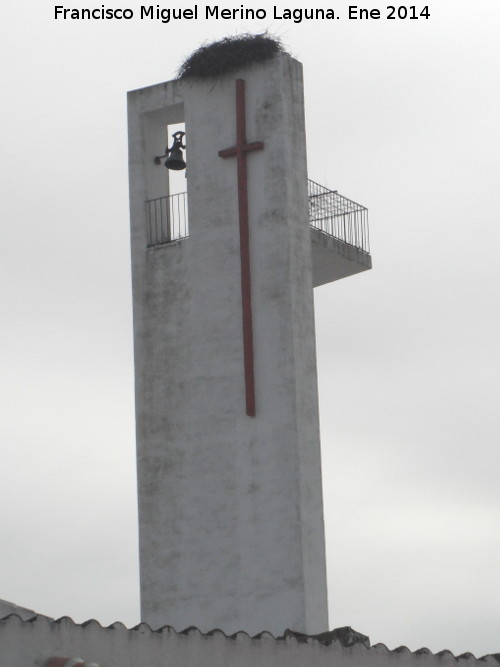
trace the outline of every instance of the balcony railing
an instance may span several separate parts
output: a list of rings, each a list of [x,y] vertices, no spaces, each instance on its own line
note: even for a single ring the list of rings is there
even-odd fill
[[[189,235],[188,223],[187,192],[161,197],[146,201],[147,246],[151,247],[165,244],[185,238]]]
[[[309,221],[311,226],[326,234],[369,254],[368,213],[366,208],[345,197],[310,180],[308,181]],[[147,246],[151,247],[170,243],[184,238],[189,237],[187,192],[153,199],[146,202]]]
[[[355,202],[309,179],[308,184],[309,206],[309,221],[311,226],[364,252],[369,253],[368,210]]]

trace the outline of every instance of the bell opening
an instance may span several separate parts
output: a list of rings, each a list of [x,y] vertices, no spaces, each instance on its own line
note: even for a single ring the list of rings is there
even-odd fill
[[[186,168],[188,161],[186,149],[176,149],[169,152],[165,160],[161,160],[166,168],[168,183],[167,189],[170,196],[186,192],[187,188],[186,178],[187,174]],[[173,135],[177,132],[185,132],[185,122],[166,125],[165,145],[171,148],[174,142]],[[182,137],[184,146],[186,144],[186,136]]]

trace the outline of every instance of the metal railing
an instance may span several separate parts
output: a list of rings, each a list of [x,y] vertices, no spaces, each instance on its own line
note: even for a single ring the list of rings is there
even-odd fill
[[[309,221],[311,226],[364,252],[369,253],[368,210],[355,202],[309,179],[308,184],[309,212]]]
[[[308,180],[309,220],[311,226],[364,252],[369,253],[368,213],[367,208],[311,180]],[[147,246],[151,247],[166,244],[189,236],[187,193],[183,193],[162,197],[146,201],[147,237]]]
[[[177,194],[153,199],[146,201],[147,246],[151,247],[168,243],[185,238],[189,235],[188,222],[187,192]]]

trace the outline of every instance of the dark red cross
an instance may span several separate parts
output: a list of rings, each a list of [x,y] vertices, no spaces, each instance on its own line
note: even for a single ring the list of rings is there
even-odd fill
[[[264,148],[263,142],[254,142],[248,143],[246,139],[245,85],[245,80],[240,79],[236,80],[236,145],[232,147],[219,151],[218,155],[223,158],[237,156],[237,170],[239,217],[241,272],[242,312],[246,404],[246,415],[255,417],[255,391],[254,368],[253,336],[251,288],[248,207],[247,170],[247,153],[256,150],[260,150]]]

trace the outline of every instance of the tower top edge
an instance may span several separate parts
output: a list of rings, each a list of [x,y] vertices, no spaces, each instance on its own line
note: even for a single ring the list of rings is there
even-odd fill
[[[129,98],[150,93],[150,92],[161,89],[170,89],[181,94],[181,90],[186,86],[201,85],[219,80],[235,79],[244,75],[244,73],[259,70],[269,69],[278,65],[287,63],[293,67],[297,68],[302,68],[302,63],[292,56],[287,53],[278,53],[273,57],[261,62],[251,62],[236,69],[234,69],[223,74],[201,77],[176,78],[127,91],[127,95]]]

